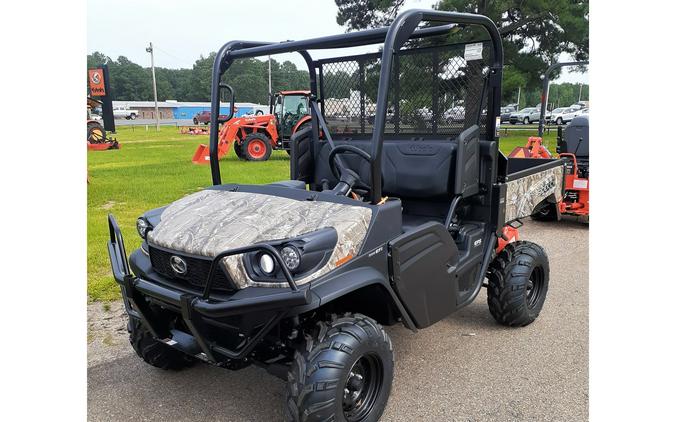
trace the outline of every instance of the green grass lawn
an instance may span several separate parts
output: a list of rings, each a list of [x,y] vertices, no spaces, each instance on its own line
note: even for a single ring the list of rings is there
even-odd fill
[[[211,182],[209,167],[191,164],[191,158],[199,143],[208,143],[208,136],[181,135],[177,128],[164,126],[159,133],[153,129],[121,127],[116,136],[122,147],[118,150],[88,152],[88,170],[90,181],[88,186],[87,247],[88,295],[90,300],[113,300],[120,297],[119,289],[112,277],[106,244],[108,238],[107,215],[113,213],[121,227],[128,253],[140,246],[140,241],[135,228],[135,221],[144,211],[165,205],[185,195],[207,187]],[[275,151],[268,162],[247,162],[239,160],[231,150],[227,157],[221,160],[222,183],[262,184],[289,178],[289,162],[287,154],[282,151]],[[530,131],[509,132],[509,136],[501,138],[501,149],[508,154],[515,146],[524,145],[528,136],[536,136],[536,130]],[[545,136],[545,143],[550,151],[555,149],[555,132]]]

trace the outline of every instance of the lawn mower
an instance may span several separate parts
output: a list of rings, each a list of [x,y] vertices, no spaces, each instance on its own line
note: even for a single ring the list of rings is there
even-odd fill
[[[218,115],[222,93],[235,97],[234,89],[221,81],[223,73],[237,60],[298,52],[308,65],[310,93],[307,97],[311,119],[290,137],[291,179],[263,185],[221,183],[218,125],[232,118],[232,113],[210,123],[210,167],[213,186],[141,215],[135,224],[142,244],[127,257],[121,230],[114,217],[109,215],[109,253],[114,277],[121,287],[132,348],[146,363],[164,369],[182,369],[198,361],[233,370],[255,364],[287,381],[284,414],[287,421],[377,421],[385,410],[394,375],[394,347],[384,327],[399,323],[416,333],[473,302],[483,286],[487,288],[488,309],[498,323],[517,328],[533,323],[543,309],[549,282],[549,261],[542,247],[519,238],[517,225],[545,201],[557,202],[562,196],[563,162],[556,159],[508,160],[499,150],[498,130],[503,62],[501,35],[491,19],[479,15],[415,9],[401,12],[389,27],[281,43],[233,41],[223,45],[214,58],[211,98],[212,115]],[[332,95],[352,92],[350,107],[360,124],[350,133],[334,131],[323,115],[331,115]],[[427,101],[431,124],[412,127],[399,124],[417,110],[407,106],[414,99]],[[443,115],[446,99],[465,104],[463,125],[449,125]],[[339,56],[345,48],[382,45],[377,53]],[[315,60],[311,53],[330,48],[337,56]],[[367,124],[371,102],[376,110],[372,125]],[[148,382],[142,374],[132,382]],[[386,117],[390,104],[394,115]]]
[[[93,98],[89,97],[87,99],[87,150],[102,150],[119,149],[120,146],[116,139],[108,137],[105,129],[98,119],[95,119],[91,110],[101,105],[102,102]]]
[[[272,97],[270,107],[270,114],[260,114],[243,116],[238,118],[230,118],[220,129],[218,133],[218,160],[226,155],[233,145],[235,152],[240,159],[251,161],[266,161],[270,157],[272,150],[283,149],[290,153],[289,140],[291,135],[307,125],[310,118],[308,104],[309,91],[282,91],[277,93]],[[200,144],[193,156],[192,162],[196,164],[208,164],[210,160],[210,151],[208,145]]]

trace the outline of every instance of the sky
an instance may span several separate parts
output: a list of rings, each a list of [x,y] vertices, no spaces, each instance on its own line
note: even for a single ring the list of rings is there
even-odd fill
[[[334,0],[252,0],[245,1],[215,0],[194,0],[190,1],[160,0],[89,0],[87,14],[87,53],[99,51],[115,59],[121,55],[144,67],[150,67],[150,56],[145,50],[152,41],[155,52],[155,66],[170,68],[191,68],[195,60],[217,50],[229,40],[275,41],[310,38],[345,33],[345,28],[336,23],[337,7]],[[572,73],[565,70],[557,82],[588,83],[588,73]],[[414,8],[430,8],[437,0],[407,0],[403,9]],[[275,55],[275,60],[291,60],[303,69],[304,63],[298,54]],[[314,58],[329,57],[335,52],[327,51],[312,52]],[[364,48],[344,49],[345,55],[364,52]],[[366,51],[374,51],[372,47],[365,47]],[[560,60],[569,60],[568,56]]]

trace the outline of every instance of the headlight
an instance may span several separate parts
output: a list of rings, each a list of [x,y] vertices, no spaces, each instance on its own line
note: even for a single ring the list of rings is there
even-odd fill
[[[274,272],[275,268],[274,260],[272,256],[266,253],[260,254],[259,263],[260,268],[266,275],[270,275]]]
[[[289,270],[294,271],[300,266],[300,252],[295,246],[289,245],[281,248],[281,256],[285,264]]]
[[[147,232],[152,229],[152,227],[147,221],[145,218],[142,217],[137,219],[136,226],[138,233],[141,238],[145,239],[147,235]]]

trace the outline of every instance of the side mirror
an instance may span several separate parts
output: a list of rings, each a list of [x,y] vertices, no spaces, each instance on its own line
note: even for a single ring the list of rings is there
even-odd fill
[[[224,123],[230,120],[234,116],[235,110],[235,93],[233,88],[229,85],[221,82],[219,85],[219,98],[224,98],[220,96],[224,89],[225,90],[229,91],[230,97],[229,112],[226,119],[217,118],[218,123]]]

